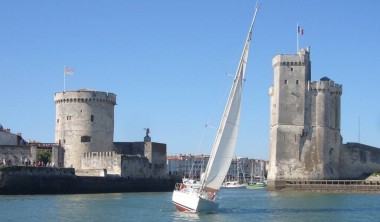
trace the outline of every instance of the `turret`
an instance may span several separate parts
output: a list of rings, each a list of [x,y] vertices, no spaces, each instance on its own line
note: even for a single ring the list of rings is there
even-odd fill
[[[116,94],[96,91],[94,90],[82,89],[75,91],[70,91],[55,93],[54,98],[56,110],[55,142],[60,144],[64,149],[64,166],[80,169],[81,165],[81,159],[84,153],[93,152],[100,152],[111,151],[113,147],[114,119],[114,107],[116,104]]]

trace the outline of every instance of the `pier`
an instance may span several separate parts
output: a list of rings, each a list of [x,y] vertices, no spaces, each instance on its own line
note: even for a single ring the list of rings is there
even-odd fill
[[[321,192],[344,193],[380,193],[380,181],[376,180],[284,180],[276,184],[276,190],[285,191],[295,191],[316,192]]]

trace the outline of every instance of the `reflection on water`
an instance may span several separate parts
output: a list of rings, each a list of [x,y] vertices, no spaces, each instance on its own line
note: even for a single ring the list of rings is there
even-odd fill
[[[71,221],[150,221],[158,222],[167,221],[285,221],[378,221],[379,203],[380,194],[343,194],[279,193],[262,190],[226,189],[220,192],[220,207],[218,212],[207,214],[181,213],[176,211],[171,201],[172,192],[162,193],[129,193],[73,195],[0,196],[0,221],[22,221],[35,222],[52,221],[56,222]]]

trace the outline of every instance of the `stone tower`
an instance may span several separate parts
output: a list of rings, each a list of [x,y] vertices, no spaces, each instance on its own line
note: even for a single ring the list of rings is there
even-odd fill
[[[64,149],[64,167],[73,167],[77,169],[81,169],[81,159],[84,153],[91,152],[101,152],[112,151],[113,145],[114,123],[114,107],[116,103],[116,95],[112,93],[102,92],[85,89],[74,91],[70,91],[55,93],[54,98],[56,109],[55,143],[59,143]]]
[[[311,83],[311,73],[310,50],[301,49],[296,55],[278,55],[273,58],[272,63],[274,70],[274,83],[269,90],[271,110],[270,123],[270,155],[268,177],[269,187],[276,186],[276,182],[287,179],[331,179],[339,177],[339,154],[341,147],[340,124],[340,99],[342,88],[326,77],[322,78],[320,82],[315,82]]]

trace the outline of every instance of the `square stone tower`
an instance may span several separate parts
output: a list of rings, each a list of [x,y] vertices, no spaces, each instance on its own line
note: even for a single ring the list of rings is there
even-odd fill
[[[315,82],[311,83],[311,73],[310,50],[301,49],[296,55],[278,55],[273,58],[272,63],[274,70],[274,83],[269,90],[271,110],[270,123],[270,155],[268,176],[269,188],[275,188],[280,181],[292,179],[331,179],[339,177],[338,167],[339,165],[339,152],[341,148],[340,125],[340,97],[342,90],[341,86],[336,84],[326,77],[322,78],[320,82]]]

